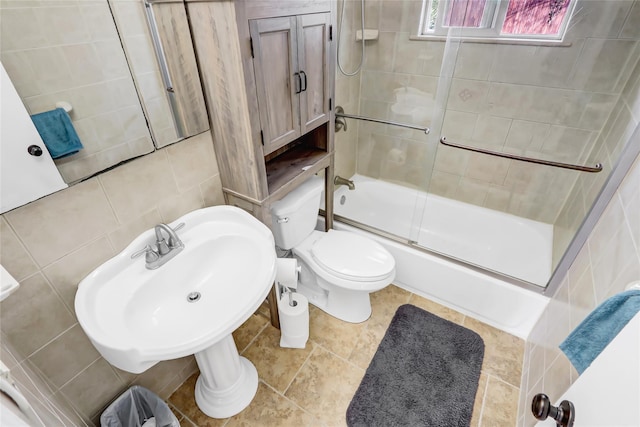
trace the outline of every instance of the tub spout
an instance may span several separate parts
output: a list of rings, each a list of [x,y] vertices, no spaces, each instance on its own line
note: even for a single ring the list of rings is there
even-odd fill
[[[355,190],[355,185],[352,180],[350,180],[343,178],[339,176],[335,176],[334,180],[334,184],[337,186],[344,185],[348,186],[349,190]]]

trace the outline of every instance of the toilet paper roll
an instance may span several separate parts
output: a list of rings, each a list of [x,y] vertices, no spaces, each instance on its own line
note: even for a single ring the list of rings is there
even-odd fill
[[[289,305],[289,295],[285,294],[282,298],[278,299],[278,310],[280,318],[281,338],[279,346],[289,348],[305,348],[309,335],[309,303],[305,296],[298,293],[293,293],[293,299],[296,303],[295,307]]]
[[[277,284],[293,289],[297,289],[298,275],[299,268],[298,270],[297,260],[294,258],[276,258],[276,275],[275,280]]]

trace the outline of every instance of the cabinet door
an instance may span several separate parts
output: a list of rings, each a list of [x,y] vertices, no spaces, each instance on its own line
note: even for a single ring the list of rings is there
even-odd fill
[[[320,13],[318,14],[302,15],[298,17],[298,66],[302,81],[302,86],[300,96],[301,120],[301,130],[303,134],[329,120],[330,75],[329,77],[330,55],[329,35],[330,13]]]
[[[250,32],[252,41],[254,60],[254,68],[261,127],[263,134],[264,152],[267,154],[301,136],[300,129],[299,104],[300,78],[298,72],[296,46],[296,17],[283,17],[254,20],[250,20]]]

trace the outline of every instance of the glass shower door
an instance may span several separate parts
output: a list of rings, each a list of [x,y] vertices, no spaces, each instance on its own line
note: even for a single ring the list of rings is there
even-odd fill
[[[530,6],[519,11],[528,14],[523,24],[516,25],[516,2],[426,0],[435,16],[426,15],[422,31],[428,41],[430,28],[435,32],[446,28],[447,40],[438,97],[442,110],[442,129],[430,140],[443,138],[454,147],[439,143],[422,215],[414,226],[418,246],[544,288],[574,236],[636,125],[632,114],[637,83],[640,33],[628,26],[632,23],[631,5],[613,1],[565,1],[550,9],[550,2],[526,1]],[[505,158],[501,155],[587,166],[597,170],[596,163],[603,163],[603,172],[585,172]],[[559,32],[563,37],[541,41],[539,36],[546,32]],[[503,29],[497,32],[486,23],[487,13],[493,17],[492,24],[501,23]],[[456,20],[457,27],[446,27],[447,20]],[[479,17],[478,7],[485,12],[484,18]],[[625,21],[615,16],[628,16]],[[600,20],[592,21],[597,13]]]

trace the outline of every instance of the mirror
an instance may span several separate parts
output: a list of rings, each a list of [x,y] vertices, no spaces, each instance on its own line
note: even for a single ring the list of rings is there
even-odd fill
[[[164,1],[154,6],[150,17],[161,21],[157,28],[157,43],[180,42],[161,45],[159,50],[170,64],[165,67],[174,83],[175,92],[169,96],[154,49],[153,38],[143,2],[126,0],[48,1],[17,0],[0,2],[0,59],[30,115],[52,110],[66,102],[72,107],[69,116],[84,148],[76,153],[53,160],[66,184],[73,184],[125,160],[149,153],[159,148],[208,129],[208,122],[183,5]],[[169,29],[164,22],[178,23]],[[191,123],[185,123],[185,117],[191,118]]]

